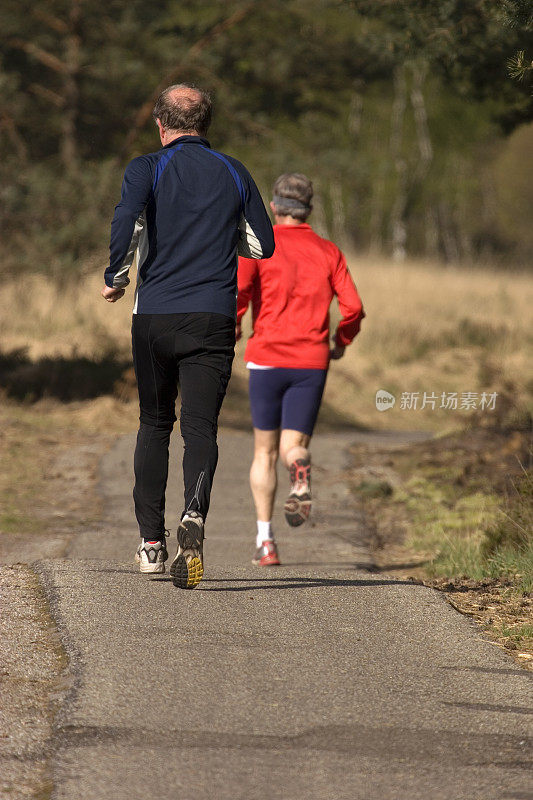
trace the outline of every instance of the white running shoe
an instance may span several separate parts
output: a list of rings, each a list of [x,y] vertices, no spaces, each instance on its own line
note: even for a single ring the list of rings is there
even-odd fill
[[[156,540],[154,541],[150,540],[142,539],[135,555],[135,560],[140,566],[140,573],[165,573],[165,562],[168,558],[168,554],[165,541]]]

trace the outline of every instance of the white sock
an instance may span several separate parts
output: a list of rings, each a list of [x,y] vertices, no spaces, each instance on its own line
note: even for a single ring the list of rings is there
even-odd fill
[[[262,543],[267,540],[273,540],[274,536],[273,537],[272,525],[271,521],[265,521],[257,520],[257,527],[256,546],[261,547]]]

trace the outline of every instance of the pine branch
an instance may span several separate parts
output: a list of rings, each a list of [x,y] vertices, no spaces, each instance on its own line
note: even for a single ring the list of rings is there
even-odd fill
[[[531,0],[502,0],[501,5],[501,16],[505,25],[511,28],[528,31],[533,29],[533,10]]]
[[[66,22],[60,18],[48,13],[41,8],[37,7],[32,9],[32,14],[38,19],[52,29],[60,33],[64,34],[68,33],[69,28]]]
[[[507,66],[509,74],[512,78],[522,81],[525,77],[527,73],[533,70],[533,61],[527,61],[525,57],[525,51],[521,50],[515,54],[515,55],[508,59]]]
[[[15,148],[20,159],[25,162],[28,160],[28,150],[25,142],[19,133],[14,120],[8,112],[4,109],[0,109],[0,130],[4,129]]]
[[[44,50],[32,42],[30,42],[17,38],[9,40],[8,44],[14,48],[22,50],[56,72],[63,74],[67,73],[67,67],[60,59]]]
[[[36,95],[40,96],[57,107],[62,109],[65,105],[65,98],[60,95],[56,92],[46,87],[39,84],[33,83],[28,88],[29,91]]]

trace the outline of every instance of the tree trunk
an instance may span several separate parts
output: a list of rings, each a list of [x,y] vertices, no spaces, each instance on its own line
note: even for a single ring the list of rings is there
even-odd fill
[[[346,219],[341,180],[335,179],[330,182],[329,191],[331,201],[332,221],[332,227],[333,237],[335,241],[340,247],[344,246],[346,239]]]
[[[79,91],[78,82],[81,58],[81,43],[78,29],[81,16],[81,8],[82,0],[72,0],[68,16],[68,31],[65,38],[64,63],[65,67],[63,87],[63,96],[64,102],[62,120],[61,157],[66,170],[72,172],[77,169],[78,159],[78,152],[76,126],[78,113]]]
[[[319,235],[328,238],[330,236],[322,199],[320,181],[313,181],[314,189],[313,202],[313,227]]]
[[[361,81],[357,81],[354,86],[354,89],[351,95],[350,102],[348,120],[348,129],[352,137],[354,145],[356,145],[360,134],[362,114],[363,102],[363,97],[360,90],[362,85]]]
[[[356,151],[360,134],[362,117],[363,101],[362,89],[364,84],[361,80],[356,80],[351,94],[348,118],[348,129],[352,139],[352,145],[354,152]],[[352,213],[356,218],[360,205],[360,201],[357,183],[351,189],[351,196],[349,205],[350,227],[349,231],[345,229],[344,236],[346,241],[349,241],[352,246],[357,246],[355,239],[358,228],[358,219],[352,220]]]
[[[428,203],[425,208],[424,217],[425,250],[427,256],[437,259],[439,256],[439,222],[437,212],[432,204]]]
[[[413,176],[412,187],[413,191],[421,190],[423,195],[424,182],[428,174],[433,158],[433,149],[429,132],[426,108],[423,91],[423,85],[427,71],[427,64],[412,64],[412,73],[413,77],[410,98],[413,111],[419,155]],[[426,254],[432,257],[438,257],[438,221],[433,207],[429,204],[425,207],[424,220],[424,227],[425,249]]]
[[[392,108],[391,121],[390,152],[396,174],[396,190],[390,220],[392,255],[394,261],[404,261],[406,256],[406,249],[407,233],[405,219],[405,213],[407,201],[407,164],[402,154],[403,132],[403,126],[406,104],[406,91],[405,70],[404,66],[396,66],[394,74],[394,98]]]
[[[414,64],[412,67],[413,81],[410,95],[411,103],[413,110],[420,157],[417,167],[417,172],[420,176],[420,180],[424,178],[428,170],[433,157],[433,149],[429,133],[426,108],[422,89],[427,69],[427,64]]]
[[[439,203],[439,219],[442,245],[446,262],[449,263],[456,263],[459,258],[459,253],[456,232],[453,223],[452,217],[448,205],[444,203]]]
[[[379,174],[373,182],[372,191],[371,206],[369,226],[370,232],[370,239],[369,248],[372,253],[381,254],[384,248],[383,235],[384,202],[385,186],[385,177],[380,167]]]

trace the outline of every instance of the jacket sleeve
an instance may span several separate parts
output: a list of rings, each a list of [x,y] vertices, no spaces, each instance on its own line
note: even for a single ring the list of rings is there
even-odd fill
[[[240,165],[242,170],[241,174],[244,184],[244,195],[243,212],[241,216],[239,228],[238,255],[246,258],[257,259],[264,259],[269,258],[273,255],[275,247],[273,229],[267,212],[258,189],[250,174]]]
[[[335,344],[342,347],[350,344],[359,331],[362,319],[366,316],[362,306],[362,302],[348,269],[343,253],[337,249],[337,258],[332,273],[332,286],[337,297],[342,318],[338,325],[335,335]]]
[[[110,255],[110,263],[104,274],[105,284],[113,288],[121,288],[129,285],[128,271],[133,261],[140,233],[144,224],[142,214],[150,195],[152,184],[152,172],[149,162],[142,156],[130,162],[126,169],[122,186],[121,199],[116,207],[111,226]]]
[[[239,325],[248,308],[251,299],[253,295],[255,281],[258,274],[258,260],[240,257],[238,265],[238,285],[237,308],[237,325]]]

